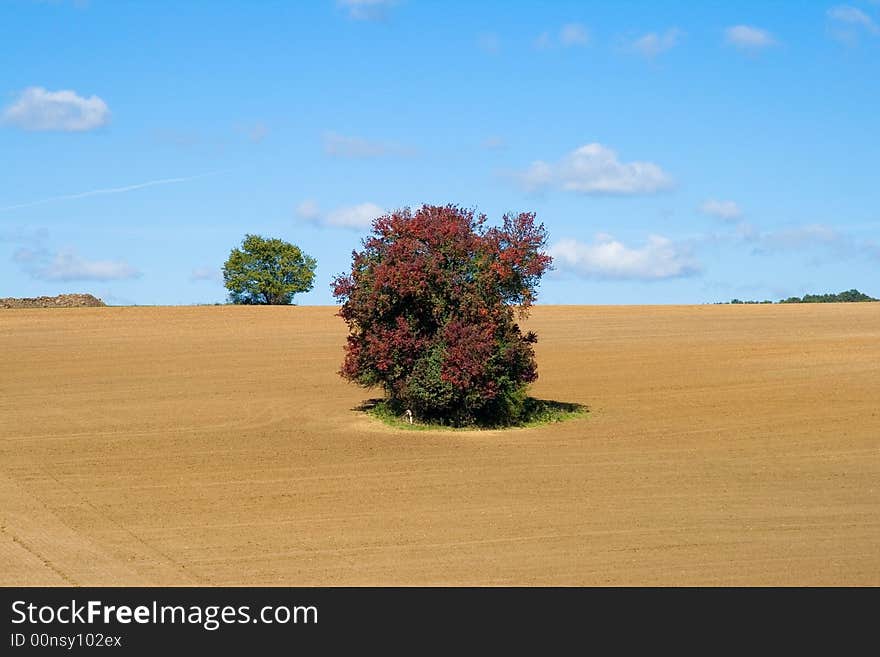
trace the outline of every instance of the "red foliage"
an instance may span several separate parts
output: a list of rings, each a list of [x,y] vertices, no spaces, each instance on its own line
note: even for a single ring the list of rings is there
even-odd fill
[[[516,393],[537,376],[532,347],[534,334],[522,335],[512,316],[515,304],[523,315],[534,300],[536,286],[552,260],[542,250],[547,238],[543,225],[535,225],[535,214],[504,215],[502,227],[484,229],[486,217],[454,205],[399,210],[375,219],[372,234],[363,241],[363,250],[352,252],[352,271],[333,280],[333,294],[342,304],[339,314],[351,328],[341,375],[366,386],[382,385],[392,398],[422,415],[476,418],[489,411],[497,397]]]

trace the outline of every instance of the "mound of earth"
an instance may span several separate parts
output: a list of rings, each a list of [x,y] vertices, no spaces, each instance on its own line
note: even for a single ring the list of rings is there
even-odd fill
[[[102,307],[107,305],[102,300],[90,294],[63,294],[52,297],[44,296],[33,298],[0,298],[0,308],[43,308],[66,307]]]

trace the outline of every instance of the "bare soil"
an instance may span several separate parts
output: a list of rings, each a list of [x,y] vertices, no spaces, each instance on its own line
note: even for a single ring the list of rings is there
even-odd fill
[[[353,409],[373,394],[338,378],[345,328],[331,307],[75,308],[60,314],[27,309],[0,315],[0,585],[226,585],[556,585],[601,584],[682,585],[880,585],[880,304],[811,305],[627,307],[536,307],[527,325],[539,333],[537,397],[589,405],[588,417],[536,428],[478,432],[416,432],[394,429]]]

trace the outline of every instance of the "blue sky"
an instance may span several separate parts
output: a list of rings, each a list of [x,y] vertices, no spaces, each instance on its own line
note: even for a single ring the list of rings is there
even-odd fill
[[[535,211],[548,228],[556,269],[541,283],[540,303],[696,303],[858,289],[880,297],[880,2],[479,2],[386,0],[129,2],[125,0],[0,0],[0,297],[88,291],[117,304],[186,304],[224,301],[219,267],[247,232],[291,240],[319,260],[315,289],[294,299],[300,304],[330,304],[329,281],[346,268],[373,215],[399,206],[451,202],[478,209],[494,221],[507,211]]]

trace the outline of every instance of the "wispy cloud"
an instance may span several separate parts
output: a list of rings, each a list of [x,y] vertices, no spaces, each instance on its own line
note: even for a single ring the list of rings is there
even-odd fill
[[[567,23],[560,28],[558,33],[555,37],[550,31],[543,31],[533,42],[534,47],[539,50],[546,50],[558,45],[564,48],[582,47],[589,45],[591,38],[590,33],[587,27],[580,23]]]
[[[755,231],[746,241],[752,248],[752,255],[771,255],[783,252],[801,254],[811,254],[811,263],[850,261],[855,258],[864,259],[880,262],[880,243],[848,232],[842,228],[819,224],[807,224],[780,228],[768,231]]]
[[[569,238],[562,239],[554,244],[549,250],[557,268],[585,278],[605,280],[632,280],[653,281],[690,276],[699,272],[701,268],[699,264],[691,255],[688,247],[661,236],[651,235],[642,247],[631,247],[606,234],[598,234],[592,243],[585,243]]]
[[[374,219],[385,214],[385,210],[376,204],[369,202],[348,206],[342,206],[326,212],[322,211],[316,201],[309,199],[299,204],[296,209],[296,215],[301,219],[322,226],[342,228],[356,230],[370,227]]]
[[[851,6],[843,5],[839,5],[828,10],[828,15],[831,19],[839,22],[858,26],[863,28],[872,34],[876,35],[880,35],[880,27],[873,19],[860,9]]]
[[[652,193],[671,187],[673,183],[672,178],[655,163],[641,161],[621,162],[615,151],[599,143],[591,143],[578,148],[553,164],[541,160],[533,162],[528,169],[515,176],[526,191],[539,191],[550,187],[586,194],[630,195]]]
[[[560,31],[559,40],[563,47],[583,46],[588,44],[590,39],[588,30],[581,23],[570,23],[563,26]]]
[[[814,261],[821,261],[823,253],[835,261],[848,261],[854,258],[865,258],[880,261],[880,242],[858,234],[859,229],[874,228],[874,224],[860,225],[831,225],[819,223],[797,224],[769,229],[763,229],[747,221],[738,218],[730,220],[731,232],[712,233],[693,238],[692,242],[707,244],[711,243],[740,245],[750,249],[752,255],[771,255],[780,253],[807,254],[814,256]]]
[[[722,200],[708,199],[700,205],[698,209],[701,213],[721,219],[725,221],[734,221],[740,219],[742,215],[742,210],[736,202],[729,200]]]
[[[352,206],[338,208],[328,213],[325,217],[323,223],[330,226],[349,228],[355,229],[360,228],[369,227],[374,219],[384,214],[385,211],[379,206],[373,203],[367,202]]]
[[[345,10],[349,18],[356,20],[361,20],[365,21],[374,20],[381,20],[386,18],[389,10],[395,5],[398,4],[398,0],[337,0],[337,6]]]
[[[59,201],[79,199],[95,196],[124,193],[154,186],[182,183],[219,174],[224,172],[212,172],[193,176],[155,180],[121,187],[106,188],[70,194],[55,196],[33,201],[0,207],[0,212],[3,212],[36,206]]]
[[[544,31],[535,38],[533,46],[538,50],[546,50],[550,48],[553,44],[553,40],[549,31]]]
[[[874,37],[880,36],[880,25],[870,16],[858,8],[847,5],[839,5],[828,9],[827,14],[831,27],[830,31],[832,36],[840,41],[849,45],[854,45],[858,42],[861,35],[865,34]]]
[[[7,106],[0,115],[2,122],[29,131],[50,131],[81,132],[93,130],[108,124],[110,120],[110,111],[105,101],[96,95],[86,98],[71,90],[49,91],[42,87],[35,86],[25,89],[14,102]]]
[[[39,249],[19,249],[12,257],[32,278],[48,281],[73,281],[77,280],[102,281],[130,279],[139,277],[141,273],[128,263],[122,260],[90,260],[82,257],[72,248],[65,248],[53,253],[41,248]]]
[[[142,273],[125,261],[120,259],[114,260],[90,259],[80,256],[75,248],[69,246],[56,250],[48,248],[49,234],[45,228],[17,228],[0,232],[0,242],[9,242],[20,245],[12,255],[12,261],[18,265],[22,271],[34,279],[48,281],[72,281],[77,280],[104,281],[128,279],[139,277]]]
[[[317,202],[311,199],[307,199],[298,205],[295,211],[296,215],[300,218],[309,221],[316,221],[321,215],[321,211]]]
[[[486,150],[501,150],[506,148],[507,144],[506,140],[502,137],[498,136],[491,136],[484,139],[481,143],[481,147]]]
[[[413,156],[417,152],[413,148],[394,143],[370,140],[360,137],[343,135],[330,131],[323,134],[322,138],[324,153],[332,157],[353,158],[372,158],[392,156],[403,157]]]
[[[724,34],[726,43],[744,52],[755,53],[777,44],[777,41],[769,31],[749,25],[737,25],[726,28]]]
[[[645,57],[651,59],[671,49],[677,45],[684,34],[683,31],[677,28],[671,28],[661,33],[648,33],[629,42],[628,49]]]
[[[761,233],[759,237],[761,247],[770,250],[799,250],[805,247],[820,245],[826,246],[840,243],[846,239],[838,230],[829,226],[820,224],[809,224],[803,226],[789,227]]]
[[[42,244],[48,237],[48,230],[43,227],[39,228],[23,227],[12,227],[0,230],[0,243],[25,244]]]

